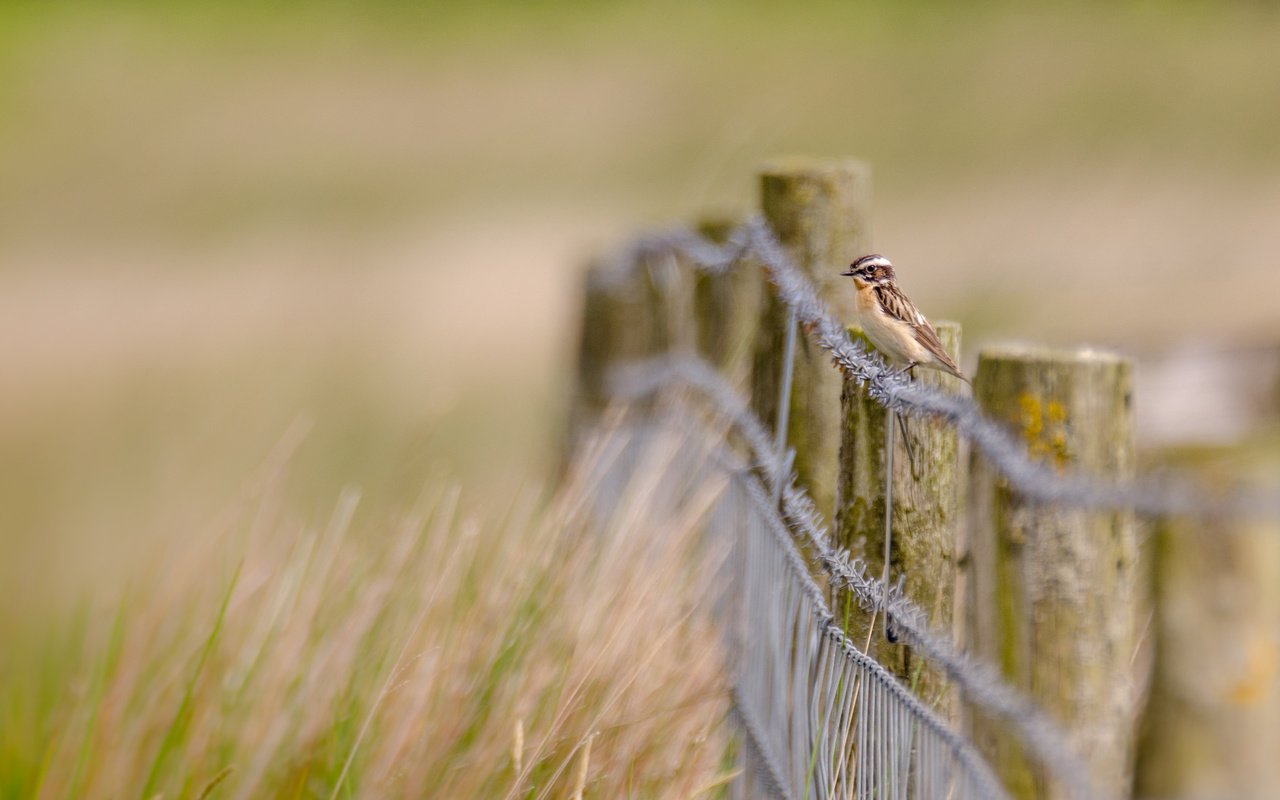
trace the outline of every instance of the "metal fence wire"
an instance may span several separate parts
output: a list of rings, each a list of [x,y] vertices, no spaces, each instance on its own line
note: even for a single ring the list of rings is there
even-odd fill
[[[765,425],[748,409],[744,400],[710,365],[696,359],[675,357],[630,365],[615,372],[614,389],[623,398],[642,398],[662,391],[683,390],[700,399],[718,420],[726,420],[731,430],[744,444],[753,468],[771,485],[780,485],[780,503],[769,507],[780,512],[782,523],[793,538],[805,545],[830,586],[848,589],[864,610],[882,615],[893,627],[898,636],[948,676],[969,703],[1009,725],[1030,752],[1054,774],[1077,798],[1093,798],[1106,796],[1090,780],[1088,767],[1073,751],[1067,735],[1026,696],[1006,683],[997,670],[960,652],[947,635],[931,629],[924,612],[888,582],[868,575],[865,565],[834,547],[813,503],[778,458]],[[687,404],[681,406],[687,415],[691,410]]]
[[[971,399],[913,382],[849,337],[844,325],[832,315],[806,276],[795,266],[762,217],[753,217],[732,231],[723,245],[715,244],[691,230],[680,229],[641,236],[607,262],[597,277],[599,287],[624,288],[630,275],[656,264],[670,264],[674,258],[694,269],[713,274],[722,274],[751,259],[765,266],[774,292],[812,340],[831,355],[835,367],[865,386],[870,396],[886,408],[911,416],[926,416],[953,426],[999,470],[1011,489],[1027,499],[1083,509],[1130,509],[1143,514],[1280,518],[1280,492],[1240,490],[1232,495],[1209,491],[1193,481],[1170,476],[1159,481],[1103,482],[1083,474],[1061,473],[1028,456],[1022,444],[1001,424],[986,416]]]
[[[974,749],[887,671],[853,644],[835,621],[792,539],[755,476],[740,472],[725,498],[742,512],[736,532],[741,573],[738,583],[744,627],[735,680],[735,705],[754,746],[749,749],[747,777],[739,788],[741,797],[775,796],[801,798],[984,798],[1005,796],[999,783]]]
[[[741,739],[739,756],[742,772],[731,788],[733,798],[827,798],[842,800],[928,798],[1001,798],[1006,796],[997,778],[968,741],[858,646],[842,631],[813,575],[814,568],[800,546],[801,539],[779,512],[767,485],[769,473],[754,469],[725,435],[724,416],[703,426],[690,403],[663,403],[658,415],[635,415],[622,424],[615,421],[590,437],[593,462],[601,472],[592,481],[603,516],[636,481],[652,483],[642,494],[650,502],[679,504],[708,484],[726,485],[707,516],[706,535],[717,551],[729,550],[720,588],[709,596],[716,604],[732,678],[734,717]],[[866,593],[880,592],[879,583],[869,578]]]
[[[868,575],[866,566],[833,546],[811,500],[793,479],[786,452],[737,393],[709,364],[686,355],[621,366],[610,377],[610,393],[622,401],[642,401],[651,425],[667,409],[666,424],[674,418],[687,427],[697,416],[687,398],[696,396],[713,417],[701,431],[702,446],[716,436],[717,462],[733,476],[709,524],[711,535],[733,543],[737,567],[724,614],[735,673],[734,698],[745,771],[733,789],[737,798],[980,798],[1005,796],[1003,788],[973,746],[849,639],[834,618],[813,575],[820,574],[829,587],[847,589],[865,610],[880,615],[901,639],[946,675],[971,705],[1004,722],[1025,748],[1073,798],[1105,798],[1062,730],[996,670],[961,653],[946,635],[930,628],[925,614],[885,580]],[[640,238],[594,276],[598,287],[622,292],[637,269],[672,269],[677,262],[712,274],[723,273],[748,258],[764,265],[775,293],[788,309],[790,331],[798,326],[832,357],[835,366],[864,385],[871,397],[892,411],[934,418],[955,427],[1004,476],[1010,488],[1026,498],[1081,509],[1131,509],[1140,513],[1280,517],[1280,495],[1274,492],[1211,493],[1185,480],[1100,482],[1087,475],[1059,473],[1028,457],[1021,443],[968,399],[912,382],[850,338],[759,217],[736,228],[721,246],[683,229]],[[673,389],[685,390],[677,404],[652,403],[653,397]],[[706,466],[685,464],[678,480],[690,480]]]

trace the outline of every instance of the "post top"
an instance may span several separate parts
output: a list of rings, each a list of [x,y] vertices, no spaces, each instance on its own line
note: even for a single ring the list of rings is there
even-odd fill
[[[1072,348],[1061,348],[1021,343],[1005,343],[984,347],[979,354],[980,361],[1012,361],[1028,363],[1063,363],[1109,365],[1130,365],[1132,360],[1116,353],[1087,346]]]
[[[871,166],[867,162],[851,158],[822,157],[795,155],[770,158],[761,165],[759,171],[763,177],[781,177],[804,176],[816,178],[822,176],[843,174],[854,175],[869,175]]]

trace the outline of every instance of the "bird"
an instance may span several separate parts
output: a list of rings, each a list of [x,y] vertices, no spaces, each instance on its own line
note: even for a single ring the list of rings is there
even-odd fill
[[[853,278],[856,287],[855,312],[867,338],[891,362],[904,366],[902,372],[912,374],[916,366],[939,370],[969,382],[944,349],[934,328],[897,285],[894,267],[888,258],[879,254],[869,254],[858,258],[840,275]]]

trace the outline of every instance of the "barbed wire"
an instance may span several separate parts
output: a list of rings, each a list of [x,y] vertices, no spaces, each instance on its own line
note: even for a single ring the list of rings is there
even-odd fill
[[[818,346],[830,353],[836,367],[865,386],[870,397],[889,409],[910,415],[940,418],[952,425],[984,455],[1025,499],[1086,509],[1129,509],[1151,515],[1244,516],[1280,517],[1280,491],[1238,491],[1230,495],[1214,494],[1186,478],[1166,477],[1162,480],[1103,481],[1077,473],[1063,473],[1030,458],[1022,445],[1003,424],[985,415],[971,398],[915,383],[848,336],[846,329],[829,311],[806,276],[796,267],[763,219],[757,215],[733,230],[721,246],[688,229],[679,229],[641,235],[596,273],[597,286],[606,290],[620,289],[637,270],[653,261],[679,256],[695,268],[711,274],[724,274],[748,256],[761,262],[769,274],[779,299],[794,312],[802,327]]]
[[[828,607],[820,589],[812,578],[786,527],[760,484],[749,479],[746,484],[749,495],[777,541],[784,549],[789,567],[809,599],[818,622],[818,630],[832,641],[846,659],[869,672],[934,735],[947,744],[961,764],[981,785],[986,797],[1001,797],[1005,794],[999,782],[969,742],[952,730],[880,664],[859,649],[848,637]],[[894,594],[893,605],[905,602],[900,595]],[[1100,797],[1100,795],[1081,795],[1081,797]]]
[[[601,511],[626,514],[637,497],[647,506],[681,508],[708,485],[719,487],[715,506],[700,506],[710,552],[732,554],[712,582],[711,601],[732,668],[733,717],[741,737],[745,796],[863,798],[878,796],[994,800],[1007,796],[977,749],[900,680],[856,646],[839,625],[802,549],[801,538],[788,531],[761,473],[746,466],[751,457],[730,432],[730,419],[693,413],[686,401],[680,405],[617,409],[601,422],[578,451]]]
[[[765,268],[779,300],[816,345],[829,353],[836,368],[865,387],[870,398],[894,412],[940,419],[954,427],[1000,472],[1010,486],[1028,500],[1094,510],[1130,509],[1143,514],[1214,516],[1280,516],[1280,491],[1239,490],[1232,494],[1216,494],[1182,476],[1107,482],[1081,473],[1062,473],[1032,458],[1007,426],[985,415],[972,399],[916,384],[852,338],[819,297],[812,283],[796,266],[763,219],[755,216],[731,232],[724,244],[716,244],[687,229],[644,235],[592,274],[592,288],[611,292],[628,290],[633,276],[643,269],[661,285],[669,285],[678,263],[712,274],[725,274],[749,258]],[[946,675],[974,707],[1007,724],[1029,753],[1076,798],[1104,797],[1064,732],[1023,693],[1006,683],[998,670],[959,652],[949,637],[932,629],[924,612],[888,581],[869,576],[866,564],[833,545],[811,499],[798,486],[764,426],[733,389],[707,363],[685,358],[647,362],[614,373],[609,382],[615,393],[635,399],[679,383],[700,393],[746,443],[764,484],[751,483],[753,504],[790,540],[803,540],[832,587],[846,589],[867,613],[881,613],[899,637]],[[818,628],[824,636],[834,636],[871,664],[876,663],[851,645],[826,608],[819,592],[814,609],[826,614]],[[762,484],[781,487],[780,495],[767,499]],[[777,783],[777,764],[765,764],[771,782]],[[806,593],[818,592],[805,567]],[[965,749],[972,747],[947,728]]]
[[[847,588],[865,611],[882,613],[897,635],[945,673],[973,705],[1009,724],[1026,746],[1077,798],[1100,798],[1108,796],[1094,786],[1084,762],[1076,755],[1067,737],[1027,696],[1007,685],[997,670],[959,652],[946,636],[931,629],[924,612],[902,593],[901,588],[869,576],[866,564],[834,546],[812,501],[777,459],[767,430],[736,392],[709,364],[697,359],[675,357],[652,360],[616,368],[609,381],[612,391],[623,399],[638,399],[681,385],[703,397],[743,440],[767,483],[781,482],[781,512],[789,527],[809,543],[818,562],[833,586]]]

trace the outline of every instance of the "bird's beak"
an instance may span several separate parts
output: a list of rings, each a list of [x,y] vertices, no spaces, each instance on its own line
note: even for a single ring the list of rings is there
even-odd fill
[[[849,277],[853,277],[855,274],[854,270],[851,268],[841,273],[840,272],[841,276]]]

